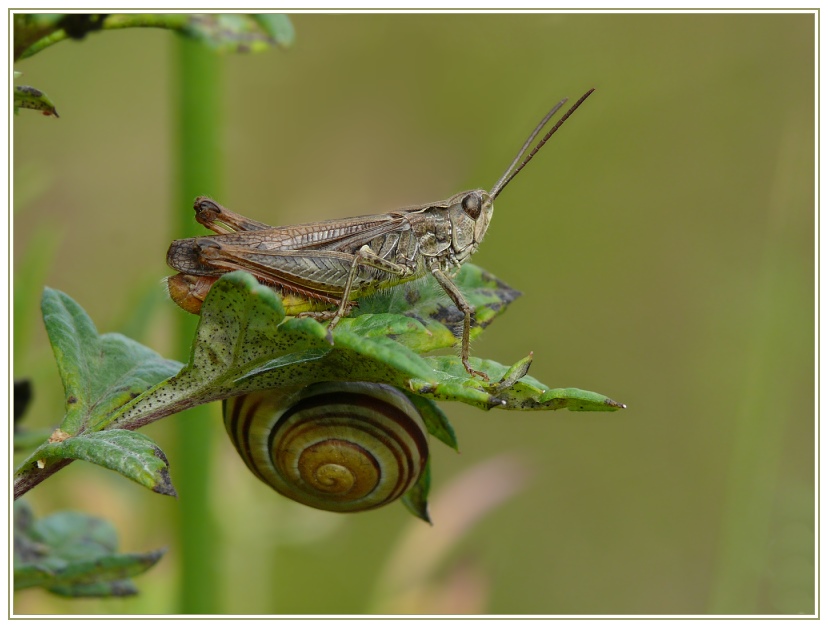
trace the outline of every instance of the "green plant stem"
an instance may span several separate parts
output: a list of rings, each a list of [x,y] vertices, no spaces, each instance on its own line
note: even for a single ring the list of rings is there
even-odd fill
[[[180,492],[179,544],[181,555],[179,613],[210,614],[218,612],[219,569],[215,561],[216,524],[209,505],[213,432],[209,427],[211,416],[209,407],[203,406],[183,412],[176,421],[178,447],[174,454],[175,480]],[[219,139],[220,119],[219,58],[214,52],[184,37],[178,37],[176,43],[178,73],[174,82],[178,97],[176,115],[178,128],[177,185],[173,207],[176,237],[192,236],[194,219],[191,208],[193,200],[198,194],[217,194],[221,170]],[[195,316],[182,317],[178,332],[180,358],[186,362],[197,321]]]

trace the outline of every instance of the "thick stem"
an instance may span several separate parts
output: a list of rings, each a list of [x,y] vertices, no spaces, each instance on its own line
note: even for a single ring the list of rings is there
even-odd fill
[[[174,480],[181,496],[178,540],[181,552],[179,613],[213,614],[219,612],[219,569],[215,562],[216,552],[204,551],[216,542],[216,526],[209,503],[211,472],[212,435],[209,407],[203,406],[188,410],[177,417],[175,422],[178,436],[176,450],[170,458],[175,466]],[[194,223],[192,205],[194,197],[207,193],[217,196],[221,174],[220,145],[220,100],[219,59],[215,53],[197,43],[181,37],[177,39],[176,53],[178,72],[174,79],[177,101],[178,149],[176,157],[178,183],[172,210],[176,218],[175,237],[192,236]],[[185,359],[189,352],[197,317],[182,317],[178,333],[180,339],[179,356]]]

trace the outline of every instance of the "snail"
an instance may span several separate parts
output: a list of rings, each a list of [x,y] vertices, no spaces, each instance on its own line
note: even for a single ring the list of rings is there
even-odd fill
[[[402,392],[386,384],[343,382],[322,382],[301,388],[265,390],[229,399],[223,403],[225,427],[242,459],[254,474],[281,494],[308,506],[336,512],[356,512],[379,507],[397,499],[413,487],[425,469],[428,456],[426,428],[420,413]]]

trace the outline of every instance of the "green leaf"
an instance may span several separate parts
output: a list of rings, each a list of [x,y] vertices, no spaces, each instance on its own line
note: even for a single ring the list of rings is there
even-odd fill
[[[532,377],[525,375],[511,384],[511,378],[516,370],[522,371],[528,367],[526,358],[511,368],[493,361],[474,358],[470,360],[472,367],[488,374],[491,383],[470,377],[458,358],[451,356],[437,356],[426,358],[432,366],[434,375],[431,382],[421,381],[412,383],[414,392],[436,399],[459,401],[485,409],[496,408],[511,410],[551,410],[566,409],[574,411],[613,411],[625,408],[625,405],[600,394],[573,388],[551,389]],[[435,386],[433,379],[439,381]]]
[[[361,335],[386,335],[420,353],[455,346],[461,336],[464,316],[434,279],[427,276],[422,279],[397,286],[392,290],[386,290],[359,300],[358,317],[341,321],[340,328],[352,326],[352,331]],[[476,337],[521,294],[484,270],[471,264],[463,265],[454,280],[469,303],[477,309],[470,333],[472,340]]]
[[[427,500],[430,489],[431,479],[430,456],[423,472],[415,485],[401,497],[402,504],[413,514],[427,523],[432,524],[428,511],[428,507]]]
[[[545,409],[557,405],[571,411],[613,411],[626,408],[626,405],[615,401],[603,395],[596,393],[575,388],[558,388],[548,390],[539,397],[537,407],[529,407],[521,409]]]
[[[139,554],[117,554],[117,533],[109,522],[77,512],[60,512],[37,521],[27,503],[21,500],[14,504],[14,589],[18,590],[38,586],[60,595],[69,596],[108,596],[133,594],[138,591],[129,579],[144,572],[158,562],[163,554],[163,550]]]
[[[45,324],[65,390],[66,415],[60,429],[70,435],[77,435],[87,428],[94,430],[114,411],[150,387],[178,371],[181,365],[174,361],[163,359],[155,352],[124,336],[114,333],[99,335],[93,323],[82,309],[69,296],[46,287],[41,304]]]
[[[55,105],[47,95],[41,91],[31,86],[14,86],[14,106],[15,110],[20,108],[41,111],[43,115],[50,116],[59,117]]]
[[[182,371],[126,406],[110,426],[131,429],[195,405],[253,391],[327,381],[380,381],[431,399],[460,401],[486,409],[497,407],[509,409],[557,409],[562,408],[617,409],[624,406],[602,396],[570,388],[552,395],[544,385],[529,377],[514,378],[528,369],[528,358],[511,368],[489,360],[473,359],[474,367],[489,374],[491,383],[469,376],[457,356],[422,357],[408,347],[429,345],[430,326],[443,324],[433,320],[415,321],[398,314],[367,314],[343,321],[335,330],[333,347],[326,340],[326,327],[311,318],[286,318],[280,301],[274,291],[259,285],[251,275],[239,271],[223,275],[214,285],[204,303],[190,361]],[[455,448],[456,442],[445,419],[431,413],[434,434]],[[496,289],[483,296],[491,303],[503,303],[501,284],[481,271],[472,270],[472,279],[485,277]],[[418,306],[420,301],[402,298],[409,308]],[[493,316],[502,309],[502,305],[490,308]],[[400,303],[399,297],[390,297],[394,303]]]
[[[199,41],[220,52],[259,52],[267,50],[275,45],[286,47],[292,43],[293,39],[292,27],[286,15],[279,19],[263,19],[259,16],[239,14],[215,13],[213,14],[192,14],[181,32]]]
[[[292,46],[295,40],[295,30],[288,16],[284,14],[277,14],[270,13],[266,14],[254,14],[249,17],[256,21],[275,43],[284,48]]]
[[[374,381],[390,383],[404,389],[411,377],[426,378],[430,377],[430,366],[420,355],[384,336],[361,336],[348,329],[336,329],[334,347],[326,341],[326,327],[309,318],[285,319],[283,306],[274,292],[260,285],[248,273],[234,272],[225,275],[216,282],[204,303],[189,363],[178,375],[164,382],[126,408],[113,425],[132,428],[195,405],[252,391],[324,381]]]
[[[86,584],[82,583],[50,586],[48,589],[51,593],[65,597],[126,597],[138,594],[138,588],[129,580],[112,580],[105,582],[99,582]],[[134,557],[124,556],[124,558],[132,559]],[[155,558],[150,556],[149,559]]]
[[[432,400],[404,391],[410,400],[420,413],[426,426],[428,433],[458,452],[459,449],[457,439],[454,430],[449,421],[447,416]]]
[[[148,437],[134,432],[114,429],[69,438],[60,442],[50,442],[37,451],[40,460],[51,462],[64,459],[79,459],[110,469],[160,494],[177,496],[169,475],[169,464],[166,457],[159,447]]]

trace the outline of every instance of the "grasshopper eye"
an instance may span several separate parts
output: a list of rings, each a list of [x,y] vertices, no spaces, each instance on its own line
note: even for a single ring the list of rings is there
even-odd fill
[[[462,199],[462,207],[465,213],[470,217],[475,220],[478,218],[481,212],[482,202],[480,196],[475,193],[470,193]]]

